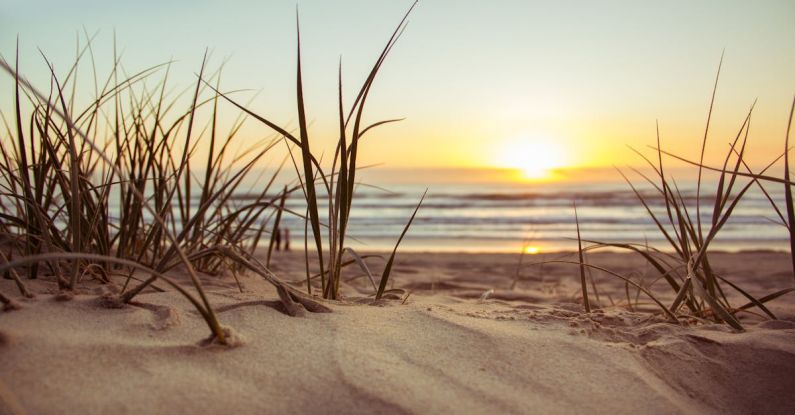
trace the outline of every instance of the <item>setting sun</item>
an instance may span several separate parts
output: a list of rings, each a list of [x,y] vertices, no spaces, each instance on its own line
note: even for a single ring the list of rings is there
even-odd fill
[[[520,171],[523,179],[534,180],[551,179],[553,170],[565,166],[567,162],[564,151],[560,145],[552,139],[546,137],[526,136],[522,136],[504,141],[497,158],[496,163],[501,167],[515,169]]]

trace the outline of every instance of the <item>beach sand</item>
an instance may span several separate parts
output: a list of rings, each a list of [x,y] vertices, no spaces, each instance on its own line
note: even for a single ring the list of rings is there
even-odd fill
[[[0,280],[0,291],[13,297],[22,308],[0,313],[0,413],[57,414],[149,413],[160,414],[191,413],[610,413],[795,413],[795,302],[791,294],[769,303],[779,320],[774,321],[749,313],[739,314],[747,331],[737,334],[726,325],[693,321],[685,326],[668,323],[649,300],[615,278],[594,274],[600,310],[584,314],[577,267],[563,264],[529,267],[542,256],[527,254],[516,285],[518,254],[400,253],[395,266],[391,286],[411,291],[410,297],[371,301],[372,284],[353,267],[344,274],[351,279],[342,286],[347,301],[325,302],[333,312],[291,317],[263,304],[229,308],[239,302],[277,298],[274,288],[254,275],[241,275],[242,294],[232,278],[205,277],[204,282],[222,323],[234,332],[238,347],[204,346],[200,344],[210,331],[188,301],[176,293],[147,291],[135,298],[136,304],[116,309],[103,307],[100,296],[111,288],[86,281],[71,301],[56,301],[53,283],[43,279],[27,282],[38,295],[29,301],[21,298],[10,280]],[[794,285],[789,254],[763,252],[715,253],[710,258],[717,271],[752,294],[761,296]],[[627,274],[654,276],[640,258],[626,253],[590,254],[588,261]],[[303,279],[303,254],[278,252],[272,269],[287,281]],[[669,304],[673,296],[658,280],[651,289]],[[383,263],[374,257],[369,262],[377,273]],[[745,303],[736,293],[728,293],[736,306]]]

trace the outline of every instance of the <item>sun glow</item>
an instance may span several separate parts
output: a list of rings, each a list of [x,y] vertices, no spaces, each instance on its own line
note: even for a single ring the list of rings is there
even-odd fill
[[[546,137],[533,137],[524,136],[506,140],[501,148],[496,161],[500,167],[515,169],[519,171],[523,179],[530,180],[549,180],[554,178],[554,169],[566,166],[567,160],[562,147],[555,141]]]
[[[526,246],[524,249],[524,253],[532,255],[539,254],[541,251],[540,247],[534,246]]]

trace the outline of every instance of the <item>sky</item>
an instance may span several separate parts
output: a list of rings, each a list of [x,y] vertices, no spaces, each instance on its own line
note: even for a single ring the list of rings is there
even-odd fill
[[[368,138],[362,150],[362,163],[380,163],[389,167],[487,167],[524,169],[529,178],[540,168],[574,167],[595,168],[642,163],[626,146],[642,149],[655,143],[655,121],[659,121],[664,147],[687,157],[697,158],[719,60],[725,50],[713,117],[707,159],[715,164],[724,154],[749,108],[756,98],[748,159],[759,166],[781,153],[795,82],[795,2],[789,1],[599,1],[514,1],[422,0],[410,16],[408,26],[380,73],[364,115],[368,121],[405,117],[401,123],[385,126]],[[336,80],[338,63],[342,61],[345,97],[349,102],[412,0],[270,1],[64,1],[0,0],[0,54],[11,61],[19,37],[21,71],[33,80],[47,86],[47,73],[39,49],[63,73],[74,59],[77,38],[96,34],[93,45],[100,72],[111,61],[114,32],[126,68],[131,72],[174,59],[169,78],[174,85],[184,89],[193,84],[205,50],[210,52],[210,68],[223,64],[222,90],[247,90],[234,94],[244,103],[256,95],[249,108],[283,125],[295,127],[296,7],[300,18],[304,83],[313,145],[329,150],[336,139]],[[9,111],[11,78],[0,76],[0,110]],[[264,139],[265,128],[252,123],[244,131],[251,142]],[[223,113],[230,121],[239,113],[227,105]]]

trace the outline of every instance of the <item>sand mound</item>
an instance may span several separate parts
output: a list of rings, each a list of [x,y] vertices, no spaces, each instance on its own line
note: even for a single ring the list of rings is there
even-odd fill
[[[700,324],[689,327],[673,325],[653,315],[614,307],[590,314],[582,313],[574,292],[565,292],[565,281],[547,286],[536,280],[537,290],[504,288],[509,280],[491,279],[475,287],[460,281],[416,290],[403,305],[400,300],[379,301],[375,307],[354,301],[325,303],[333,312],[290,317],[278,310],[275,291],[250,276],[243,282],[252,290],[241,293],[220,285],[209,294],[223,324],[233,332],[239,347],[206,346],[207,326],[186,300],[173,292],[148,292],[136,298],[137,304],[107,309],[94,291],[77,294],[70,302],[54,301],[54,294],[40,294],[18,310],[0,313],[0,413],[56,414],[61,413],[400,413],[795,413],[795,320],[786,301],[781,321],[745,321],[747,332],[737,334],[721,324]],[[397,280],[396,286],[412,283],[425,274],[430,281],[446,279],[422,268]],[[497,288],[486,300],[477,295],[484,286]]]

